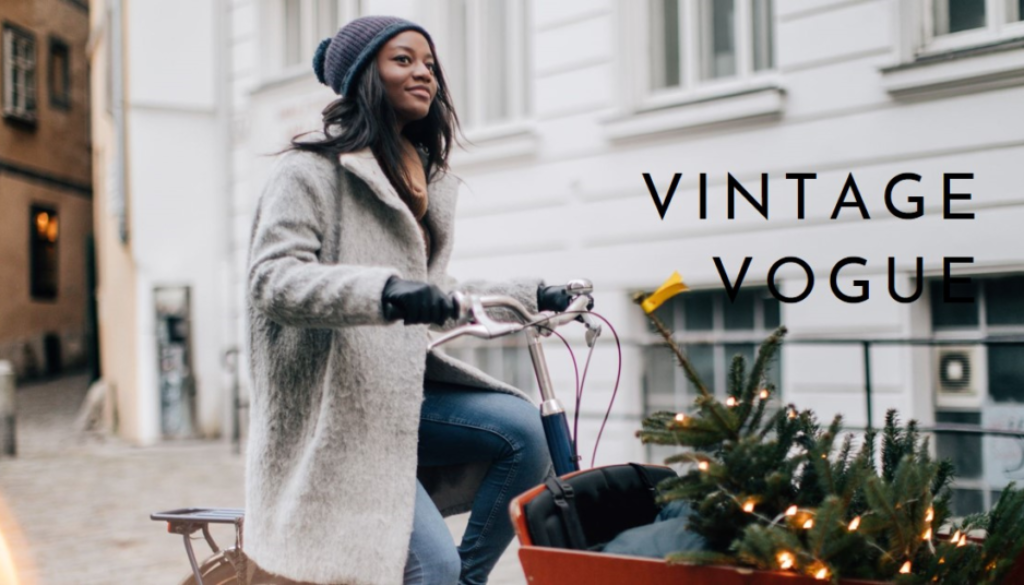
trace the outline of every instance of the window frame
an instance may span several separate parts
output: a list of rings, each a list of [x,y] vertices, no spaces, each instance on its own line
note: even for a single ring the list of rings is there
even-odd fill
[[[29,30],[5,20],[2,24],[2,47],[0,47],[0,56],[2,56],[2,80],[1,84],[3,89],[2,106],[3,118],[33,126],[37,123],[39,106],[38,77],[38,60],[36,35]],[[31,67],[22,69],[31,73],[31,83],[25,80],[21,81],[23,88],[22,96],[31,96],[31,104],[28,103],[28,98],[24,98],[25,102],[20,105],[13,103],[13,88],[16,84],[13,78],[15,74],[15,63],[13,57],[13,44],[19,37],[29,43],[31,59],[27,64]]]
[[[923,0],[920,16],[921,21],[922,41],[917,50],[917,56],[921,57],[961,49],[1024,37],[1024,19],[1008,23],[1007,0],[985,0],[985,26],[941,35],[935,35],[935,2],[944,0]]]
[[[470,141],[485,141],[513,136],[527,131],[533,107],[530,98],[532,91],[530,71],[532,67],[528,50],[530,46],[529,3],[524,0],[504,0],[503,5],[507,7],[512,16],[506,29],[506,46],[510,66],[501,68],[506,74],[505,85],[519,90],[506,92],[511,98],[508,118],[484,121],[485,103],[491,96],[487,93],[484,75],[478,74],[485,66],[483,60],[487,23],[483,0],[449,0],[442,3],[439,15],[442,34],[439,39],[441,60],[457,111],[461,113],[460,121],[466,136]],[[466,2],[466,30],[456,31],[455,14],[456,2]],[[446,54],[464,54],[462,67],[453,67]],[[467,83],[463,93],[456,90],[460,83]],[[458,45],[465,43],[464,52]]]
[[[50,104],[54,109],[71,110],[71,49],[68,43],[56,36],[50,36],[48,46],[47,75]],[[54,69],[54,59],[58,51],[63,51],[64,61],[60,72]],[[55,79],[58,74],[63,77],[63,95],[55,92]]]
[[[727,393],[729,372],[732,356],[726,353],[726,345],[733,344],[752,345],[755,358],[762,341],[775,329],[768,329],[765,325],[765,301],[770,299],[778,303],[769,293],[766,286],[748,285],[743,291],[753,290],[760,300],[754,304],[754,327],[750,329],[729,330],[725,328],[725,315],[724,304],[728,302],[725,290],[720,288],[691,289],[695,292],[716,292],[713,302],[711,330],[686,331],[681,303],[672,309],[673,322],[664,324],[673,332],[673,340],[685,350],[685,345],[703,342],[712,342],[714,373],[713,387],[715,397],[723,401]],[[666,406],[652,406],[651,391],[648,379],[650,364],[647,352],[664,344],[663,338],[648,327],[644,327],[644,334],[639,341],[643,357],[643,382],[641,386],[641,407],[643,416],[647,416],[658,410],[665,410]],[[689,390],[689,382],[677,363],[672,359],[672,399],[675,410],[681,411],[689,408],[696,396]],[[779,383],[767,407],[772,410],[780,405],[781,389],[784,363],[780,351],[771,364]],[[664,458],[677,453],[677,448],[648,444],[645,451],[647,461],[660,463]],[[783,307],[780,302],[779,323],[783,321]],[[747,362],[748,369],[752,362]]]
[[[634,71],[634,78],[627,85],[631,90],[628,100],[634,111],[655,110],[687,102],[698,101],[778,84],[777,49],[777,36],[774,32],[775,18],[774,3],[772,11],[772,29],[770,50],[772,57],[772,65],[760,71],[754,71],[753,44],[753,13],[749,0],[735,0],[735,21],[734,26],[735,42],[736,74],[727,77],[702,79],[703,57],[701,47],[709,36],[701,31],[701,0],[679,0],[680,36],[680,83],[678,87],[652,89],[651,53],[653,49],[648,27],[651,19],[650,0],[646,0],[636,5],[639,18],[632,19],[631,42],[635,49],[631,59],[632,66],[626,69]],[[637,38],[648,42],[637,43]]]
[[[987,338],[1003,336],[1024,334],[1024,324],[1010,325],[991,325],[987,323],[988,304],[986,286],[988,282],[1003,277],[1024,277],[1024,272],[1018,271],[1008,272],[982,272],[969,274],[975,280],[978,323],[973,325],[935,327],[933,314],[929,314],[928,321],[930,326],[932,340],[975,340],[979,342],[977,357],[984,368],[983,385],[979,390],[982,394],[982,405],[974,407],[946,406],[939,406],[936,401],[935,387],[938,382],[932,381],[929,392],[933,402],[934,413],[957,413],[978,414],[984,422],[985,404],[994,405],[999,404],[991,399],[988,375],[988,346],[980,343]],[[991,509],[995,501],[992,496],[992,492],[1003,488],[989,482],[989,475],[984,464],[986,443],[983,437],[981,449],[983,465],[980,477],[966,478],[957,478],[952,487],[958,490],[973,490],[982,492],[982,509]],[[934,275],[926,280],[929,309],[931,313],[935,300],[932,294],[932,283],[941,282],[941,275]],[[929,366],[934,372],[938,366],[932,361]],[[933,450],[938,457],[938,440]],[[930,359],[934,361],[934,353]]]
[[[778,52],[777,11],[773,1],[770,19],[772,66],[759,71],[753,71],[753,11],[749,9],[749,0],[738,0],[744,17],[737,17],[737,53],[743,57],[735,76],[688,84],[687,79],[695,79],[699,58],[683,56],[683,75],[695,76],[681,79],[681,87],[652,92],[649,88],[651,55],[649,39],[650,1],[632,3],[621,0],[616,3],[617,40],[620,50],[616,52],[616,109],[601,119],[607,138],[612,141],[627,140],[697,128],[705,129],[742,120],[751,121],[778,120],[785,107],[783,80],[777,61]],[[681,35],[681,47],[691,46],[690,53],[694,52],[699,43],[693,19],[686,16],[697,12],[697,0],[679,0],[681,4],[680,16],[685,28]]]
[[[318,11],[325,2],[334,3],[339,27],[350,21],[363,15],[364,8],[362,0],[298,0],[300,8],[299,37],[299,54],[296,62],[291,64],[286,63],[285,0],[260,0],[260,60],[259,77],[263,86],[304,76],[311,72],[311,59],[320,41],[323,27],[317,20]]]
[[[753,291],[756,299],[753,310],[754,327],[750,329],[726,329],[725,324],[725,304],[728,300],[724,289],[697,289],[693,292],[709,292],[718,293],[713,298],[712,321],[711,328],[706,330],[686,330],[685,325],[685,316],[680,316],[681,310],[673,308],[673,323],[664,323],[673,333],[673,340],[681,346],[706,343],[711,344],[714,354],[711,361],[715,364],[715,378],[711,381],[715,390],[715,396],[724,399],[726,395],[729,375],[728,371],[732,356],[726,354],[726,345],[745,344],[753,345],[755,358],[759,345],[775,330],[765,327],[765,301],[772,298],[766,287],[755,287],[748,285],[744,292]],[[689,400],[695,397],[690,395],[684,373],[676,370],[674,378],[674,388],[675,404],[681,404],[680,399]],[[648,330],[640,343],[645,349],[664,344],[663,338],[655,332]],[[781,383],[781,354],[778,354],[774,367],[778,369],[778,376]],[[643,405],[646,414],[648,398],[645,390]],[[782,307],[780,303],[780,324]]]

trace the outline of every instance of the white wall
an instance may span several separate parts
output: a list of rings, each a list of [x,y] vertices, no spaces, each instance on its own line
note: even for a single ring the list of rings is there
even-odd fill
[[[226,343],[221,321],[224,310],[222,265],[229,241],[224,193],[225,149],[216,79],[219,73],[218,4],[200,0],[134,1],[127,12],[128,74],[127,135],[132,223],[132,251],[137,270],[140,332],[137,338],[141,432],[145,443],[159,438],[159,405],[153,288],[163,286],[187,286],[191,288],[192,363],[197,392],[197,431],[208,436],[222,432],[224,384],[219,360]]]

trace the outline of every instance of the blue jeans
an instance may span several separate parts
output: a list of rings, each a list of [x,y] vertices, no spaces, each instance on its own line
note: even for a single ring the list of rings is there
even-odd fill
[[[492,461],[473,502],[468,524],[461,543],[457,548],[452,543],[452,537],[441,515],[421,485],[417,485],[413,530],[405,577],[405,584],[484,584],[494,566],[515,535],[508,510],[512,498],[542,482],[551,467],[551,463],[538,409],[526,401],[510,395],[465,387],[427,383],[421,414],[418,457],[420,466],[438,466],[483,461]]]

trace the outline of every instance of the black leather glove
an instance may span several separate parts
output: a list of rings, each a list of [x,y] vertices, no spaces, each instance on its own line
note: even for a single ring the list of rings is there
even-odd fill
[[[388,320],[401,319],[407,324],[444,324],[448,319],[457,317],[457,308],[452,298],[435,285],[422,282],[391,277],[384,286],[382,300],[385,316]]]
[[[558,285],[554,286],[539,286],[537,292],[537,302],[539,311],[545,311],[562,312],[566,310],[571,303],[572,297],[568,291],[566,285]],[[588,311],[593,308],[594,304],[593,298],[589,300],[587,307]]]

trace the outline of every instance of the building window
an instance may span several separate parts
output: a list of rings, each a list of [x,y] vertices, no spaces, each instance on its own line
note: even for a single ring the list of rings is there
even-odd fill
[[[774,68],[774,29],[772,0],[648,0],[647,20],[649,45],[648,88],[651,93],[689,89],[710,81],[746,77]]]
[[[522,119],[528,108],[527,101],[525,23],[526,16],[524,0],[452,0],[447,6],[448,47],[442,59],[442,66],[461,121],[468,129],[504,124]]]
[[[37,206],[32,206],[30,210],[30,290],[32,298],[49,300],[56,298],[58,287],[58,255],[59,225],[57,211],[51,207]]]
[[[1024,32],[1024,0],[927,0],[925,4],[925,29],[927,36],[924,48],[941,50],[1021,36]]]
[[[266,71],[267,77],[307,70],[314,51],[322,39],[333,37],[340,27],[359,16],[362,10],[360,0],[265,0],[263,6],[264,35],[268,42],[263,45],[266,51],[263,62],[270,68]]]
[[[728,372],[735,355],[743,355],[749,372],[760,343],[780,325],[780,303],[764,289],[743,287],[733,302],[722,290],[689,291],[675,297],[660,307],[655,314],[673,333],[674,339],[686,354],[706,387],[721,399],[725,398],[728,387]],[[663,410],[676,411],[689,410],[698,394],[678,364],[673,353],[651,327],[644,351],[644,368],[643,387],[645,414]],[[769,365],[764,383],[780,387],[781,365],[776,357],[775,363]],[[656,461],[674,453],[672,449],[649,446],[649,460]]]
[[[933,334],[936,339],[976,339],[980,343],[934,347],[936,379],[936,422],[965,424],[1000,429],[1002,418],[1024,407],[1024,345],[990,343],[986,345],[980,341],[1024,336],[1024,275],[973,277],[970,283],[953,286],[949,291],[951,298],[970,298],[973,302],[946,302],[942,280],[931,281],[929,289]],[[1005,477],[1005,463],[996,460],[1006,449],[995,441],[1011,441],[967,434],[939,433],[936,439],[937,457],[952,459],[957,469],[957,481],[954,487],[954,513],[961,515],[987,510],[995,501],[991,496],[1016,477]]]
[[[36,95],[36,72],[35,39],[33,34],[12,24],[4,23],[3,28],[3,113],[6,118],[32,123],[36,121],[37,116]]]
[[[71,104],[70,87],[70,50],[68,45],[60,39],[50,38],[48,75],[50,100],[52,106],[62,109],[69,109]]]

